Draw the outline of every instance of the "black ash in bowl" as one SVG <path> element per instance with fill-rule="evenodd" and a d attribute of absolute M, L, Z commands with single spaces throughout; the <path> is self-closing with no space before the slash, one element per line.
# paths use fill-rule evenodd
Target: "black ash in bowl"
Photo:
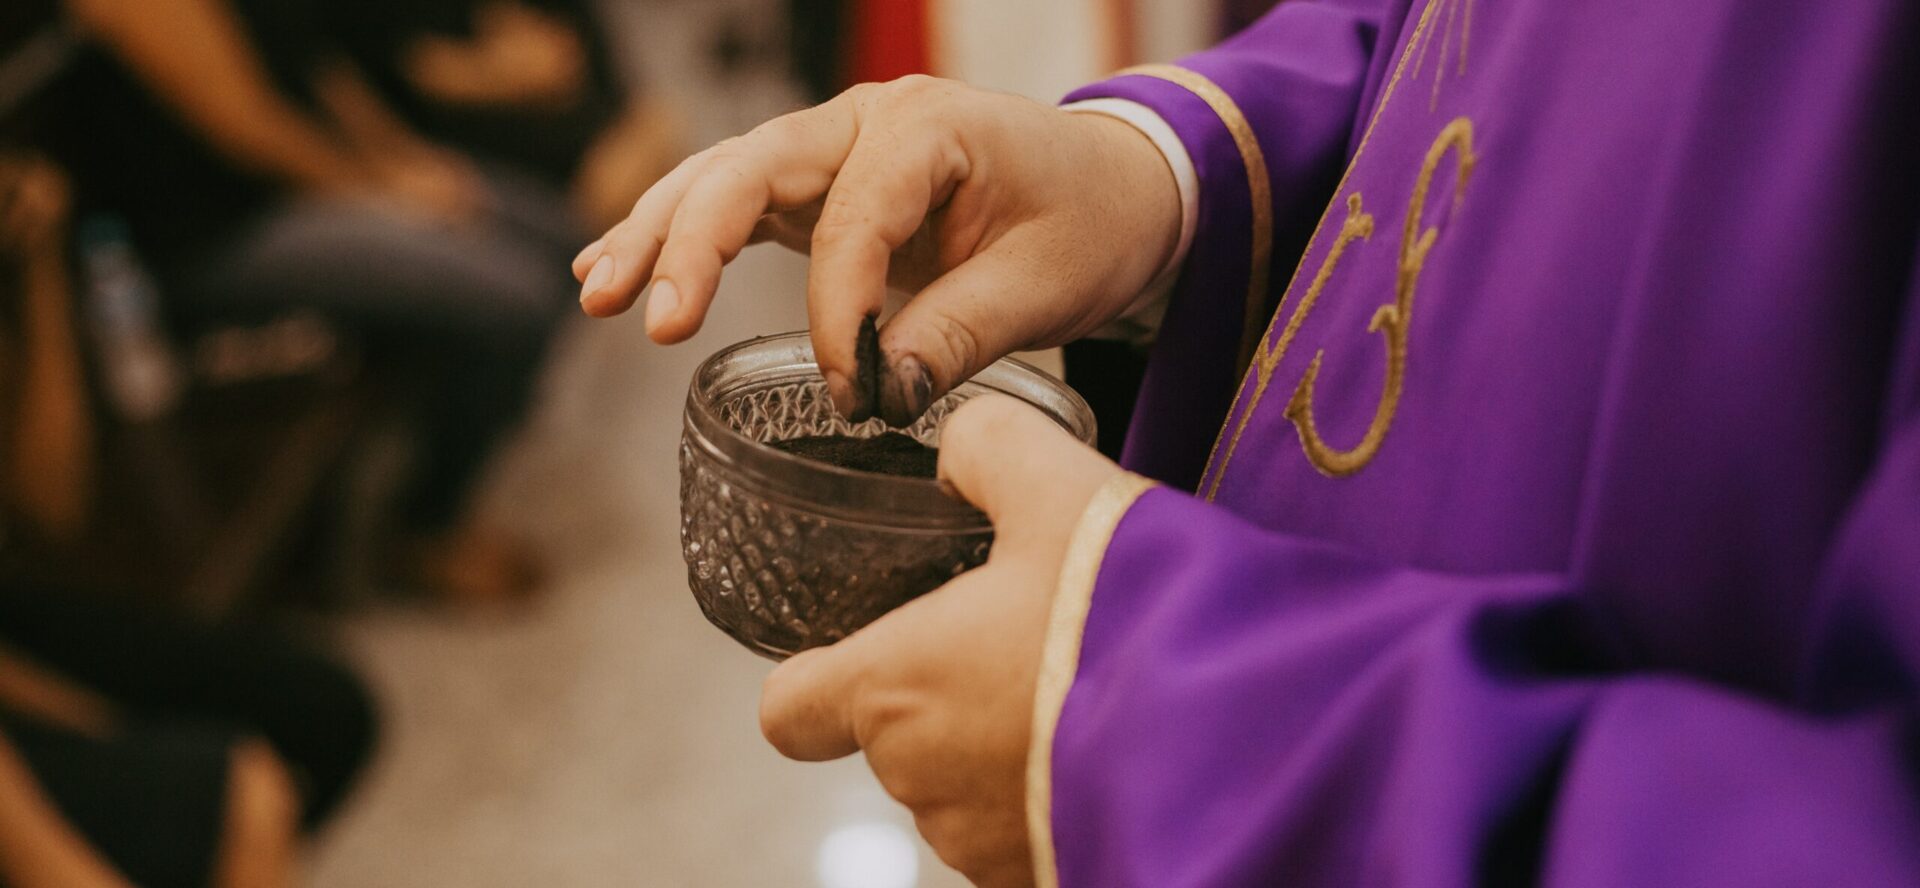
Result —
<path fill-rule="evenodd" d="M 930 479 L 936 476 L 938 450 L 900 432 L 888 431 L 872 437 L 833 434 L 825 435 L 808 435 L 771 442 L 771 446 L 782 451 L 836 467 L 883 475 Z"/>

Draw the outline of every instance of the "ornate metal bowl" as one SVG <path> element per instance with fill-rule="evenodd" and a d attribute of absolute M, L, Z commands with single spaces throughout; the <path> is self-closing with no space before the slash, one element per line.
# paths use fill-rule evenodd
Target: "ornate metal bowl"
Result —
<path fill-rule="evenodd" d="M 880 475 L 815 462 L 769 447 L 767 442 L 809 435 L 873 436 L 889 429 L 877 419 L 851 425 L 833 410 L 804 332 L 745 341 L 714 354 L 697 369 L 686 403 L 680 456 L 681 538 L 691 588 L 707 619 L 749 648 L 774 660 L 839 640 L 882 615 L 984 561 L 994 535 L 984 514 L 943 493 L 933 480 Z M 1087 404 L 1065 384 L 1022 362 L 1004 358 L 940 400 L 904 433 L 937 447 L 940 423 L 963 401 L 990 392 L 1005 393 L 1034 405 L 1084 442 L 1094 441 L 1095 423 Z"/>

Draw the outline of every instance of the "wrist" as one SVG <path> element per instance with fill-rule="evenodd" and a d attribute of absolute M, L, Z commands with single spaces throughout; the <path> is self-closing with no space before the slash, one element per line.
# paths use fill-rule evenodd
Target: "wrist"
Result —
<path fill-rule="evenodd" d="M 1101 144 L 1096 167 L 1101 182 L 1099 188 L 1110 196 L 1109 218 L 1124 221 L 1118 232 L 1130 260 L 1125 281 L 1118 283 L 1119 295 L 1129 299 L 1143 290 L 1177 262 L 1187 227 L 1184 223 L 1183 197 L 1176 173 L 1155 141 L 1131 122 L 1103 113 L 1073 113 Z"/>

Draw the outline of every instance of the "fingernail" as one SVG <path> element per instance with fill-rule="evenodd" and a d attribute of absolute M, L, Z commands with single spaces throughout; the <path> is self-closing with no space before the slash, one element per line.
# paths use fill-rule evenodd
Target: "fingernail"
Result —
<path fill-rule="evenodd" d="M 880 388 L 880 412 L 884 421 L 895 427 L 908 427 L 925 412 L 931 402 L 931 378 L 924 365 L 911 355 L 906 355 L 887 365 L 884 384 Z"/>
<path fill-rule="evenodd" d="M 596 293 L 610 283 L 615 271 L 614 264 L 614 257 L 610 254 L 604 254 L 596 261 L 584 281 L 582 287 L 582 299 L 588 297 Z"/>
<path fill-rule="evenodd" d="M 579 252 L 570 264 L 575 265 L 586 258 L 599 252 L 604 244 L 604 237 L 589 244 Z"/>
<path fill-rule="evenodd" d="M 880 367 L 878 357 L 876 317 L 866 315 L 856 333 L 854 375 L 850 381 L 851 408 L 846 414 L 851 422 L 863 422 L 873 417 L 877 401 L 877 384 Z"/>
<path fill-rule="evenodd" d="M 677 310 L 680 301 L 677 289 L 670 280 L 659 279 L 653 285 L 646 308 L 645 323 L 649 330 L 656 329 Z"/>

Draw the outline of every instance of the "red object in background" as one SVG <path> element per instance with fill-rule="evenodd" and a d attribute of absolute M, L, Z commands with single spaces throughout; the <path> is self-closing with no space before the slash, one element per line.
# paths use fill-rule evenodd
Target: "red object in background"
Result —
<path fill-rule="evenodd" d="M 847 72 L 851 82 L 885 81 L 911 74 L 932 72 L 930 16 L 927 0 L 851 0 L 851 43 Z"/>

